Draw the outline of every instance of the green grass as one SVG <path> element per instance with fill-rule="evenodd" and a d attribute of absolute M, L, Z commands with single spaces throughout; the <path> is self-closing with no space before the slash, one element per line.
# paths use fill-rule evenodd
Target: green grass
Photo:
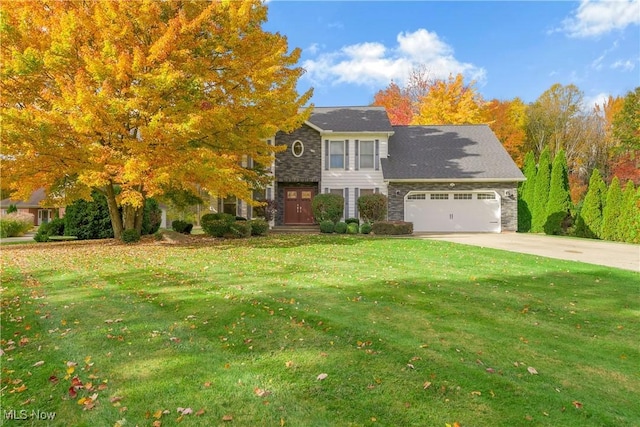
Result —
<path fill-rule="evenodd" d="M 171 245 L 149 241 L 134 246 L 108 241 L 2 247 L 2 411 L 12 410 L 56 412 L 56 420 L 47 424 L 30 419 L 19 425 L 129 426 L 174 425 L 369 426 L 443 426 L 457 422 L 464 426 L 639 426 L 640 306 L 639 273 L 421 239 L 394 239 L 323 235 L 319 236 L 279 236 L 217 243 L 203 237 L 202 244 Z M 92 385 L 72 398 L 68 392 L 73 377 Z M 194 410 L 180 419 L 178 407 Z M 81 404 L 89 396 L 95 397 L 94 406 Z M 77 363 L 69 373 L 67 362 Z"/>

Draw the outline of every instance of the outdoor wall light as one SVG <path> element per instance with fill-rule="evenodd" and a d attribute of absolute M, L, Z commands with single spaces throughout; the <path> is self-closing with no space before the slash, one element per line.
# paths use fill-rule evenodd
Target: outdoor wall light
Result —
<path fill-rule="evenodd" d="M 451 183 L 448 185 L 452 188 L 455 187 L 455 183 Z"/>

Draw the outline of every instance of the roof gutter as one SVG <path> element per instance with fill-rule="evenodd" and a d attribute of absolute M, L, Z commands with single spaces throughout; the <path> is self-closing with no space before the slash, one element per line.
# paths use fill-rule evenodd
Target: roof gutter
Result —
<path fill-rule="evenodd" d="M 389 183 L 393 182 L 406 183 L 418 182 L 423 183 L 440 183 L 444 182 L 455 183 L 467 183 L 490 182 L 523 182 L 527 179 L 524 177 L 519 178 L 448 178 L 410 179 L 384 179 L 384 182 Z"/>

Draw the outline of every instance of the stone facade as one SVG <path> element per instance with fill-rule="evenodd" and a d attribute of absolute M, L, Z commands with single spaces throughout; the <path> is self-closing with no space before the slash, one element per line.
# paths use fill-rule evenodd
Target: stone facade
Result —
<path fill-rule="evenodd" d="M 284 151 L 276 154 L 275 165 L 275 176 L 276 182 L 292 182 L 319 183 L 321 179 L 321 160 L 322 158 L 320 133 L 307 125 L 303 125 L 302 127 L 289 134 L 281 132 L 276 135 L 275 139 L 276 145 L 286 145 L 287 149 Z M 295 157 L 292 152 L 291 148 L 296 139 L 302 142 L 304 150 L 300 157 Z"/>
<path fill-rule="evenodd" d="M 404 199 L 407 193 L 413 191 L 497 191 L 501 199 L 501 219 L 502 231 L 517 231 L 517 182 L 492 182 L 470 183 L 456 183 L 452 188 L 448 182 L 438 183 L 426 183 L 422 182 L 406 183 L 390 182 L 388 188 L 388 216 L 389 220 L 404 220 Z"/>

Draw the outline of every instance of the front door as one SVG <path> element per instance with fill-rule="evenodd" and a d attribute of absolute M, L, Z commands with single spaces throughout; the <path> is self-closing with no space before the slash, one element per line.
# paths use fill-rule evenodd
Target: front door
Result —
<path fill-rule="evenodd" d="M 313 224 L 313 219 L 311 202 L 315 192 L 315 188 L 285 188 L 285 216 L 284 220 L 285 224 Z"/>

